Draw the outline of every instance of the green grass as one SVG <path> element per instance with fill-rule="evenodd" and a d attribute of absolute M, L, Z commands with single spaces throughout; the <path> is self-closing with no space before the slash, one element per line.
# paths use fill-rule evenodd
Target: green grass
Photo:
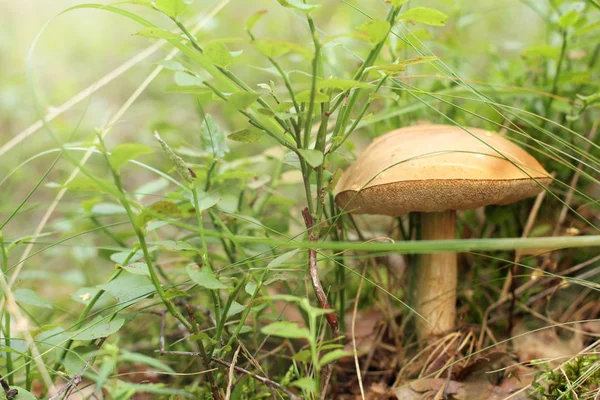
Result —
<path fill-rule="evenodd" d="M 5 99 L 26 96 L 33 102 L 11 101 L 0 107 L 7 133 L 0 144 L 1 191 L 0 247 L 2 251 L 0 373 L 8 389 L 16 387 L 20 398 L 60 398 L 81 389 L 83 398 L 102 393 L 109 398 L 128 398 L 142 392 L 157 398 L 342 398 L 354 391 L 341 385 L 361 375 L 361 393 L 377 382 L 391 389 L 417 377 L 459 373 L 473 356 L 513 345 L 513 322 L 525 319 L 535 329 L 567 330 L 572 323 L 597 320 L 597 250 L 600 246 L 598 200 L 600 147 L 596 138 L 599 117 L 600 5 L 594 0 L 495 3 L 426 1 L 306 2 L 298 0 L 186 2 L 182 0 L 159 0 L 94 4 L 70 3 L 35 36 L 25 25 L 32 44 L 23 65 L 6 67 L 0 85 Z M 333 202 L 335 183 L 341 172 L 373 137 L 424 121 L 500 131 L 533 154 L 556 178 L 540 206 L 533 201 L 459 213 L 459 240 L 426 242 L 416 240 L 417 219 L 350 216 Z M 419 354 L 407 274 L 399 275 L 388 255 L 401 253 L 410 272 L 417 253 L 461 252 L 460 328 L 470 342 L 432 370 L 424 368 L 431 351 Z M 375 309 L 386 312 L 381 337 L 366 356 L 349 351 L 345 317 Z M 533 384 L 538 397 L 548 387 L 564 399 L 579 390 L 548 369 Z M 568 379 L 585 388 L 586 379 L 597 374 L 597 362 L 575 370 L 567 360 Z M 44 68 L 41 64 L 63 60 L 64 47 L 76 51 L 71 68 Z M 538 255 L 514 255 L 514 250 L 547 249 Z M 67 101 L 103 75 L 107 78 Z M 86 18 L 69 33 L 69 21 Z M 579 306 L 570 316 L 559 315 L 574 304 Z M 89 77 L 87 82 L 73 81 L 74 73 Z M 372 362 L 389 359 L 386 369 Z"/>

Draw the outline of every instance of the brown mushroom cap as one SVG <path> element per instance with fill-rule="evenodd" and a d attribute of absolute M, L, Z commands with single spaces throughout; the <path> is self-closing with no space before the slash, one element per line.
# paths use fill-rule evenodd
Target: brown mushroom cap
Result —
<path fill-rule="evenodd" d="M 467 128 L 471 133 L 455 126 L 437 125 L 423 125 L 395 130 L 378 138 L 366 148 L 345 172 L 336 187 L 336 203 L 345 210 L 356 213 L 398 216 L 413 212 L 438 212 L 446 210 L 457 210 L 472 209 L 491 204 L 500 205 L 509 204 L 537 194 L 553 180 L 538 161 L 517 145 L 498 135 L 481 129 Z"/>

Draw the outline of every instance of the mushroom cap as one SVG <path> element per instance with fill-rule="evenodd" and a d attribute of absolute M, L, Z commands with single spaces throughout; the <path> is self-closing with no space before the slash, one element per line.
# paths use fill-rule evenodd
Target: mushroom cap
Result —
<path fill-rule="evenodd" d="M 487 205 L 506 205 L 537 194 L 553 180 L 537 160 L 520 147 L 499 135 L 481 129 L 467 128 L 469 132 L 455 126 L 437 125 L 422 125 L 395 130 L 374 140 L 345 172 L 336 186 L 336 203 L 346 211 L 363 214 L 375 214 L 397 216 L 412 212 L 433 212 L 472 209 Z"/>

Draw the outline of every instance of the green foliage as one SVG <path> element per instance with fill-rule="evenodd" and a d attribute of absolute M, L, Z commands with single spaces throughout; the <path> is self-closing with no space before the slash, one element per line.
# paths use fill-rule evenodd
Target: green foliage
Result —
<path fill-rule="evenodd" d="M 319 392 L 332 364 L 350 356 L 347 338 L 337 340 L 329 322 L 335 317 L 341 326 L 356 302 L 359 312 L 383 304 L 397 320 L 380 338 L 387 351 L 401 339 L 406 361 L 414 355 L 408 279 L 396 279 L 387 252 L 468 251 L 459 302 L 468 323 L 477 326 L 503 291 L 506 265 L 514 263 L 514 255 L 496 250 L 533 246 L 530 238 L 520 239 L 531 211 L 531 203 L 459 214 L 460 237 L 486 240 L 424 243 L 414 239 L 419 227 L 415 218 L 350 218 L 334 204 L 335 189 L 345 167 L 370 140 L 390 130 L 424 121 L 505 130 L 507 136 L 529 150 L 560 180 L 547 195 L 528 236 L 554 233 L 552 248 L 565 248 L 564 228 L 577 229 L 579 235 L 566 239 L 590 243 L 596 224 L 599 147 L 591 132 L 600 110 L 598 78 L 600 14 L 594 2 L 557 1 L 527 2 L 489 12 L 470 4 L 440 2 L 439 11 L 402 0 L 379 2 L 324 2 L 297 0 L 258 1 L 250 11 L 242 1 L 213 4 L 180 0 L 135 1 L 75 7 L 110 12 L 114 29 L 124 29 L 122 42 L 145 43 L 129 34 L 163 41 L 162 53 L 156 53 L 146 67 L 164 69 L 150 86 L 133 86 L 146 71 L 138 65 L 113 87 L 137 94 L 100 135 L 90 127 L 108 119 L 94 96 L 79 123 L 66 114 L 46 124 L 53 144 L 40 140 L 3 154 L 7 168 L 0 181 L 4 209 L 0 245 L 4 280 L 17 279 L 11 290 L 16 304 L 1 308 L 1 357 L 12 386 L 25 398 L 35 385 L 47 396 L 48 385 L 84 371 L 84 379 L 110 398 L 132 398 L 137 392 L 158 398 L 225 398 L 224 389 L 233 381 L 231 399 L 290 398 L 328 398 Z M 563 366 L 564 372 L 547 370 L 537 378 L 533 396 L 586 397 L 598 384 L 596 356 L 582 356 Z M 29 105 L 9 106 L 20 99 L 11 92 L 12 78 L 7 80 L 0 112 L 6 112 L 8 128 L 21 125 Z M 563 249 L 547 258 L 563 269 L 589 261 L 593 251 Z M 85 43 L 97 53 L 80 55 L 74 77 L 86 72 L 88 59 L 105 55 L 87 26 Z M 35 89 L 36 73 L 29 78 L 41 110 L 65 96 L 55 89 L 61 78 L 38 79 L 52 86 L 43 105 Z M 38 358 L 23 334 L 15 309 L 30 316 Z M 316 301 L 308 266 L 316 266 L 329 306 Z M 488 314 L 481 345 L 494 345 L 484 337 L 487 332 L 505 334 L 497 316 Z M 545 305 L 527 304 L 541 313 L 552 306 L 566 309 L 562 288 Z M 518 300 L 525 302 L 552 286 L 544 281 L 537 287 L 526 286 Z M 64 193 L 48 224 L 35 231 L 41 215 L 53 206 L 56 192 Z M 334 369 L 333 383 L 348 379 L 345 366 Z M 152 154 L 152 132 L 167 157 Z M 518 267 L 539 268 L 538 259 L 521 259 Z M 595 289 L 594 284 L 575 277 L 572 284 Z M 136 374 L 148 380 L 141 384 L 128 379 Z M 66 42 L 68 48 L 81 40 L 74 35 Z M 567 213 L 560 225 L 555 219 L 562 209 Z M 145 375 L 146 368 L 159 371 L 158 377 Z M 268 376 L 277 386 L 251 375 Z M 54 165 L 42 164 L 59 153 Z M 528 279 L 528 268 L 515 282 Z M 47 70 L 62 75 L 50 62 Z M 227 367 L 229 362 L 251 373 Z M 371 240 L 384 235 L 394 241 Z M 170 56 L 155 63 L 158 54 Z M 587 296 L 597 302 L 595 290 Z"/>
<path fill-rule="evenodd" d="M 586 354 L 576 356 L 571 360 L 561 366 L 559 370 L 546 366 L 546 370 L 537 374 L 534 380 L 530 394 L 531 398 L 540 399 L 559 398 L 567 400 L 574 400 L 584 398 L 593 397 L 600 385 L 600 358 L 595 354 Z"/>

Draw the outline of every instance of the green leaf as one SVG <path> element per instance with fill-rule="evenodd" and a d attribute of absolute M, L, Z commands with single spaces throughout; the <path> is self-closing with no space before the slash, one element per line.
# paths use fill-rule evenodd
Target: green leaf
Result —
<path fill-rule="evenodd" d="M 260 38 L 252 42 L 252 45 L 263 55 L 269 58 L 277 58 L 289 52 L 293 52 L 298 53 L 308 58 L 312 57 L 311 51 L 296 43 L 280 40 L 273 40 L 264 38 Z"/>
<path fill-rule="evenodd" d="M 296 100 L 299 102 L 306 102 L 306 103 L 310 102 L 310 100 L 311 90 L 306 90 L 302 91 L 296 95 Z M 329 101 L 329 97 L 325 94 L 318 91 L 315 94 L 315 102 L 317 103 L 321 103 Z"/>
<path fill-rule="evenodd" d="M 312 393 L 316 393 L 318 389 L 317 384 L 315 380 L 309 377 L 304 377 L 292 382 L 291 381 L 291 385 L 307 391 Z"/>
<path fill-rule="evenodd" d="M 291 8 L 299 10 L 308 13 L 320 7 L 320 5 L 306 4 L 302 2 L 299 0 L 278 0 L 279 4 L 287 8 Z"/>
<path fill-rule="evenodd" d="M 134 363 L 141 363 L 152 367 L 159 370 L 175 373 L 175 371 L 171 367 L 159 360 L 157 360 L 155 356 L 148 356 L 140 353 L 136 353 L 121 349 L 120 352 L 120 359 Z"/>
<path fill-rule="evenodd" d="M 150 38 L 171 39 L 178 39 L 182 38 L 179 35 L 169 31 L 158 28 L 149 27 L 143 29 L 134 35 L 144 37 Z"/>
<path fill-rule="evenodd" d="M 190 294 L 182 290 L 176 289 L 169 289 L 165 291 L 165 296 L 167 299 L 171 299 L 179 297 L 190 297 Z"/>
<path fill-rule="evenodd" d="M 243 143 L 252 143 L 260 139 L 264 135 L 264 131 L 254 127 L 251 127 L 234 132 L 227 136 L 230 140 Z"/>
<path fill-rule="evenodd" d="M 191 264 L 186 267 L 186 271 L 188 275 L 194 282 L 200 286 L 210 290 L 227 289 L 231 288 L 218 280 L 218 279 L 210 268 L 205 266 L 198 268 L 195 264 Z"/>
<path fill-rule="evenodd" d="M 74 333 L 74 340 L 93 340 L 109 336 L 117 332 L 124 325 L 125 319 L 123 318 L 116 318 L 109 321 L 109 318 L 98 317 L 85 326 Z"/>
<path fill-rule="evenodd" d="M 93 179 L 83 176 L 78 176 L 72 180 L 67 184 L 62 186 L 70 190 L 77 191 L 84 191 L 104 193 L 113 195 L 118 197 L 119 195 L 118 191 L 114 187 L 114 183 L 104 179 L 98 178 Z"/>
<path fill-rule="evenodd" d="M 256 284 L 252 282 L 247 282 L 244 289 L 248 295 L 253 295 L 257 288 L 257 286 Z"/>
<path fill-rule="evenodd" d="M 184 71 L 185 69 L 182 64 L 176 61 L 170 60 L 162 60 L 156 63 L 160 65 L 161 65 L 166 69 L 173 71 Z"/>
<path fill-rule="evenodd" d="M 343 349 L 338 349 L 329 352 L 319 359 L 319 365 L 322 366 L 337 360 L 344 357 L 349 356 L 353 354 L 351 351 L 341 350 Z"/>
<path fill-rule="evenodd" d="M 137 263 L 133 263 L 123 266 L 121 265 L 117 265 L 117 267 L 123 269 L 132 274 L 137 275 L 150 276 L 150 274 L 147 263 L 141 262 L 135 262 Z"/>
<path fill-rule="evenodd" d="M 247 20 L 245 28 L 248 32 L 251 32 L 255 25 L 266 15 L 268 11 L 266 10 L 260 10 L 251 15 L 249 19 Z"/>
<path fill-rule="evenodd" d="M 80 288 L 75 292 L 71 294 L 71 298 L 76 301 L 83 304 L 88 304 L 93 297 L 98 293 L 99 289 L 97 288 L 85 287 L 81 287 L 83 288 Z"/>
<path fill-rule="evenodd" d="M 227 317 L 230 317 L 240 313 L 246 309 L 247 307 L 235 301 L 233 301 L 228 311 L 227 312 Z"/>
<path fill-rule="evenodd" d="M 317 88 L 322 89 L 332 88 L 339 89 L 343 91 L 349 90 L 353 88 L 370 88 L 374 86 L 367 83 L 349 79 L 335 78 L 330 78 L 326 80 L 322 80 L 317 83 Z"/>
<path fill-rule="evenodd" d="M 110 161 L 113 167 L 117 170 L 123 165 L 127 162 L 136 158 L 141 155 L 151 153 L 154 151 L 151 147 L 145 145 L 134 143 L 124 143 L 126 144 L 121 144 L 115 147 L 111 153 L 110 157 Z"/>
<path fill-rule="evenodd" d="M 160 200 L 147 207 L 142 211 L 138 217 L 138 222 L 140 226 L 141 226 L 153 220 L 157 219 L 161 219 L 161 217 L 177 217 L 182 215 L 182 212 L 178 205 L 170 201 L 164 200 Z"/>
<path fill-rule="evenodd" d="M 175 81 L 177 85 L 182 86 L 202 86 L 204 91 L 208 90 L 204 87 L 203 80 L 200 78 L 183 71 L 177 71 L 174 75 Z"/>
<path fill-rule="evenodd" d="M 574 34 L 578 36 L 586 34 L 594 31 L 600 29 L 600 21 L 596 21 L 596 22 L 590 24 L 577 29 Z"/>
<path fill-rule="evenodd" d="M 417 7 L 408 10 L 400 15 L 398 20 L 407 20 L 413 22 L 423 23 L 427 25 L 436 26 L 445 26 L 448 16 L 440 11 L 434 9 L 423 7 Z"/>
<path fill-rule="evenodd" d="M 203 87 L 195 86 L 181 86 L 177 84 L 168 84 L 164 89 L 164 93 L 171 93 L 192 94 L 198 96 L 204 96 L 208 95 L 210 97 L 214 93 L 209 89 Z"/>
<path fill-rule="evenodd" d="M 204 54 L 208 61 L 215 65 L 220 67 L 225 68 L 233 62 L 233 57 L 223 42 L 218 41 L 216 42 L 211 42 L 205 45 L 204 50 Z"/>
<path fill-rule="evenodd" d="M 579 19 L 579 13 L 575 10 L 570 10 L 570 11 L 564 14 L 559 18 L 558 23 L 562 28 L 567 28 L 574 25 Z"/>
<path fill-rule="evenodd" d="M 221 129 L 213 120 L 212 116 L 208 114 L 205 115 L 205 120 L 201 127 L 200 134 L 202 143 L 206 151 L 212 152 L 213 156 L 221 158 L 230 151 L 225 141 L 225 135 Z"/>
<path fill-rule="evenodd" d="M 309 165 L 315 168 L 319 166 L 323 163 L 324 159 L 324 155 L 321 151 L 312 149 L 298 149 L 298 151 L 306 161 Z"/>
<path fill-rule="evenodd" d="M 155 289 L 148 278 L 144 276 L 131 274 L 120 274 L 118 277 L 109 282 L 97 286 L 97 288 L 105 291 L 115 298 L 121 303 L 127 303 L 133 301 L 138 302 L 151 295 L 154 293 Z"/>
<path fill-rule="evenodd" d="M 180 15 L 194 0 L 156 0 L 155 4 L 158 9 L 170 17 L 174 18 Z"/>
<path fill-rule="evenodd" d="M 385 1 L 391 4 L 395 7 L 399 7 L 405 4 L 408 0 L 387 0 Z"/>
<path fill-rule="evenodd" d="M 234 93 L 228 97 L 228 103 L 234 107 L 239 110 L 244 110 L 255 102 L 260 98 L 261 94 L 253 92 L 247 92 L 238 92 Z"/>
<path fill-rule="evenodd" d="M 38 398 L 24 388 L 20 386 L 11 386 L 10 388 L 18 391 L 18 393 L 14 400 L 37 400 Z"/>
<path fill-rule="evenodd" d="M 427 63 L 438 60 L 438 56 L 425 56 L 406 60 L 399 62 L 391 64 L 380 66 L 371 67 L 371 69 L 381 71 L 387 74 L 393 74 L 404 71 L 408 65 L 412 65 L 422 63 Z"/>
<path fill-rule="evenodd" d="M 198 206 L 198 212 L 203 211 L 209 209 L 217 204 L 220 200 L 220 196 L 218 192 L 214 190 L 207 192 L 199 188 L 195 188 L 198 200 L 197 208 Z M 192 206 L 196 207 L 193 201 L 193 198 L 190 198 Z"/>
<path fill-rule="evenodd" d="M 558 49 L 549 45 L 541 45 L 537 46 L 534 46 L 527 49 L 522 52 L 522 55 L 527 58 L 558 58 L 560 53 Z"/>
<path fill-rule="evenodd" d="M 40 298 L 33 290 L 22 288 L 18 288 L 20 289 L 15 290 L 13 294 L 17 303 L 30 305 L 42 308 L 51 309 L 52 305 L 45 300 Z"/>
<path fill-rule="evenodd" d="M 365 23 L 361 25 L 358 29 L 358 37 L 373 44 L 377 44 L 384 40 L 387 36 L 389 32 L 391 27 L 389 22 L 385 20 L 373 20 Z"/>
<path fill-rule="evenodd" d="M 289 338 L 294 339 L 298 339 L 302 338 L 310 340 L 311 336 L 310 331 L 304 327 L 300 327 L 297 323 L 286 321 L 278 321 L 280 322 L 275 322 L 262 328 L 262 333 L 279 337 Z"/>
<path fill-rule="evenodd" d="M 270 262 L 267 266 L 267 268 L 274 268 L 278 267 L 290 259 L 298 253 L 299 249 L 295 249 L 293 250 L 285 253 L 277 257 Z"/>

